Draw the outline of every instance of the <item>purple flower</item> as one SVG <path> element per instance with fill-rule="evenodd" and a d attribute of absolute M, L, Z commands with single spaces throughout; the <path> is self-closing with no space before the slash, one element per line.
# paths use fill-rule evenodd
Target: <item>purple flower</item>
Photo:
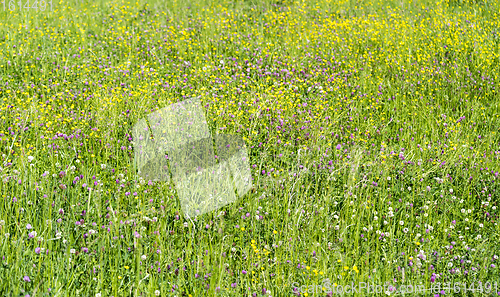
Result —
<path fill-rule="evenodd" d="M 31 281 L 29 277 L 30 276 L 24 276 L 23 280 L 26 282 L 30 282 Z"/>
<path fill-rule="evenodd" d="M 242 274 L 246 275 L 247 273 L 247 271 L 243 270 L 242 269 Z"/>
<path fill-rule="evenodd" d="M 41 247 L 37 247 L 35 250 L 36 255 L 37 254 L 40 254 L 41 249 L 39 248 Z"/>
<path fill-rule="evenodd" d="M 32 226 L 29 224 L 27 224 L 26 227 L 28 230 L 32 229 Z"/>

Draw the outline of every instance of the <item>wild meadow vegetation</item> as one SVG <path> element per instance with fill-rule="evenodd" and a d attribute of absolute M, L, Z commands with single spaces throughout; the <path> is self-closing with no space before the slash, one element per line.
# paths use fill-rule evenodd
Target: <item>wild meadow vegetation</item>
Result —
<path fill-rule="evenodd" d="M 499 245 L 500 98 L 499 93 L 500 1 L 376 1 L 337 1 L 321 0 L 271 1 L 221 0 L 199 1 L 65 1 L 47 3 L 45 10 L 0 4 L 0 296 L 331 296 L 339 293 L 334 289 L 363 282 L 387 287 L 370 295 L 393 295 L 404 285 L 423 286 L 425 296 L 500 296 Z M 134 165 L 132 130 L 136 122 L 152 112 L 193 97 L 200 97 L 212 135 L 220 133 L 242 136 L 248 149 L 254 188 L 235 202 L 191 220 L 182 212 L 174 183 L 141 179 Z M 366 290 L 353 295 L 367 296 Z"/>

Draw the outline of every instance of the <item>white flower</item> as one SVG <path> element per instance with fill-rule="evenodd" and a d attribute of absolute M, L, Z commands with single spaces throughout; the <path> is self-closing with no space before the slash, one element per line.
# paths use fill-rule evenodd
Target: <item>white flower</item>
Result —
<path fill-rule="evenodd" d="M 155 296 L 159 296 L 160 295 L 160 291 L 158 290 L 155 291 Z"/>
<path fill-rule="evenodd" d="M 453 193 L 453 189 L 449 188 L 451 189 L 449 189 L 450 193 Z"/>
<path fill-rule="evenodd" d="M 146 260 L 147 256 L 146 255 L 142 255 L 141 258 L 142 260 Z"/>
<path fill-rule="evenodd" d="M 75 254 L 76 250 L 74 249 L 70 249 L 70 252 L 71 254 Z"/>
<path fill-rule="evenodd" d="M 479 225 L 480 228 L 483 228 L 484 225 L 481 223 Z"/>
<path fill-rule="evenodd" d="M 384 220 L 384 225 L 387 225 L 388 223 L 388 222 Z"/>
<path fill-rule="evenodd" d="M 404 228 L 403 231 L 405 233 L 406 233 L 410 230 L 408 228 Z"/>
<path fill-rule="evenodd" d="M 388 175 L 387 180 L 391 180 L 391 177 L 389 176 Z"/>
<path fill-rule="evenodd" d="M 106 164 L 101 164 L 101 169 L 105 169 L 106 168 Z"/>
<path fill-rule="evenodd" d="M 10 237 L 10 233 L 5 233 L 5 237 L 8 238 Z"/>
<path fill-rule="evenodd" d="M 493 257 L 496 261 L 499 257 L 497 255 L 494 255 Z"/>
<path fill-rule="evenodd" d="M 27 157 L 29 162 L 33 161 L 34 157 L 33 156 L 29 156 Z"/>
<path fill-rule="evenodd" d="M 188 227 L 188 223 L 186 222 L 184 222 L 184 227 L 187 228 Z"/>
<path fill-rule="evenodd" d="M 334 230 L 339 230 L 340 226 L 338 225 L 337 224 L 334 228 L 336 229 Z"/>
<path fill-rule="evenodd" d="M 399 224 L 402 225 L 405 223 L 402 221 L 400 221 Z"/>
<path fill-rule="evenodd" d="M 378 218 L 377 216 L 373 216 L 375 217 L 373 218 L 375 221 L 379 219 Z"/>
<path fill-rule="evenodd" d="M 461 212 L 464 213 L 465 213 L 465 209 L 461 209 Z"/>
<path fill-rule="evenodd" d="M 448 264 L 448 267 L 452 267 L 453 265 L 452 261 L 451 263 L 450 261 Z"/>
<path fill-rule="evenodd" d="M 0 220 L 0 226 L 1 226 L 5 225 L 5 221 L 4 220 Z"/>
<path fill-rule="evenodd" d="M 101 297 L 101 293 L 96 293 L 95 297 Z"/>
<path fill-rule="evenodd" d="M 469 209 L 466 211 L 470 214 L 472 211 L 473 210 Z"/>

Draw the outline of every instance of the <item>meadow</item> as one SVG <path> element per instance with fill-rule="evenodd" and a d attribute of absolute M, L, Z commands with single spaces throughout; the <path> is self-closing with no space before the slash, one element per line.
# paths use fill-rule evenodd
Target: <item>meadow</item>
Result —
<path fill-rule="evenodd" d="M 386 287 L 368 295 L 391 296 L 404 285 L 423 286 L 425 296 L 500 296 L 499 245 L 500 98 L 499 93 L 500 2 L 455 0 L 431 1 L 280 0 L 274 1 L 227 0 L 73 1 L 22 3 L 7 0 L 0 5 L 0 296 L 332 296 L 338 293 L 327 290 L 365 282 Z M 211 133 L 237 134 L 246 142 L 253 181 L 252 190 L 235 202 L 191 220 L 185 218 L 173 183 L 141 179 L 135 167 L 132 129 L 139 119 L 164 107 L 193 97 L 201 99 Z"/>

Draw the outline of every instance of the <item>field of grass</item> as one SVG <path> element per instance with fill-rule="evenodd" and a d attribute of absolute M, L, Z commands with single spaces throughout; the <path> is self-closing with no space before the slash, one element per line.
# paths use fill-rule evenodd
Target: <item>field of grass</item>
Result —
<path fill-rule="evenodd" d="M 500 96 L 500 1 L 378 1 L 288 0 L 268 1 L 230 0 L 119 1 L 73 1 L 22 3 L 7 0 L 0 4 L 0 296 L 331 296 L 347 285 L 367 283 L 385 288 L 368 295 L 387 296 L 417 286 L 425 296 L 500 296 L 499 246 Z M 233 134 L 244 138 L 250 162 L 254 188 L 235 202 L 190 220 L 183 214 L 174 183 L 141 179 L 134 166 L 133 126 L 142 118 L 169 105 L 195 97 L 201 100 L 212 135 Z M 360 291 L 354 296 L 366 296 L 368 291 Z"/>

